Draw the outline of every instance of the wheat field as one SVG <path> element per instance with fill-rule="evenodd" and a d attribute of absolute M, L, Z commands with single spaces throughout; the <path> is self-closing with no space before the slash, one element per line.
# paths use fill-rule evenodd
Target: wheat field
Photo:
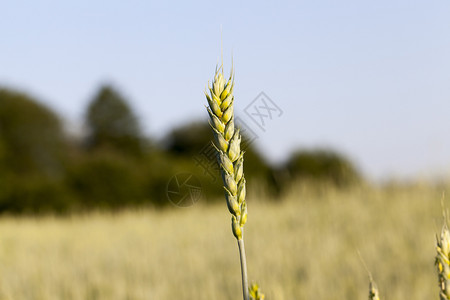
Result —
<path fill-rule="evenodd" d="M 239 261 L 235 239 L 230 233 L 230 221 L 225 202 L 206 206 L 201 201 L 192 207 L 157 210 L 147 209 L 111 213 L 99 212 L 67 217 L 22 217 L 4 216 L 0 218 L 0 299 L 10 300 L 25 299 L 162 299 L 183 299 L 208 300 L 237 299 L 241 294 Z M 269 201 L 258 188 L 250 188 L 248 199 L 249 218 L 245 230 L 249 277 L 250 282 L 257 280 L 268 299 L 284 300 L 301 299 L 368 299 L 368 275 L 358 255 L 359 251 L 378 285 L 382 299 L 438 299 L 439 289 L 434 265 L 435 249 L 435 234 L 439 232 L 442 224 L 442 195 L 449 188 L 420 184 L 410 186 L 385 188 L 361 187 L 341 191 L 327 186 L 311 188 L 306 185 L 297 185 L 280 202 Z"/>

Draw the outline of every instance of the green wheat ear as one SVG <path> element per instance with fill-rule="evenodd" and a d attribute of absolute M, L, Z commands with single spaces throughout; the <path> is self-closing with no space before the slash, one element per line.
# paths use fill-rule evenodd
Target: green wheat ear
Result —
<path fill-rule="evenodd" d="M 437 253 L 435 263 L 437 267 L 439 284 L 440 286 L 440 300 L 450 300 L 450 256 L 449 258 L 450 251 L 450 233 L 448 229 L 447 225 L 444 225 L 441 231 L 440 237 L 436 236 L 437 241 L 436 246 Z"/>
<path fill-rule="evenodd" d="M 217 152 L 218 163 L 220 167 L 220 172 L 223 180 L 225 197 L 228 209 L 231 214 L 231 224 L 233 234 L 237 240 L 240 254 L 241 267 L 243 291 L 244 300 L 248 300 L 249 296 L 245 252 L 243 238 L 243 229 L 247 219 L 246 190 L 246 183 L 243 170 L 244 154 L 240 147 L 241 143 L 241 135 L 238 129 L 235 128 L 234 119 L 234 98 L 233 94 L 234 84 L 234 74 L 232 68 L 228 81 L 224 78 L 223 65 L 216 69 L 212 86 L 208 83 L 208 89 L 205 93 L 208 104 L 207 110 L 210 118 L 209 122 L 213 131 L 214 136 L 214 140 L 213 144 Z"/>
<path fill-rule="evenodd" d="M 373 279 L 372 275 L 367 266 L 359 250 L 357 252 L 363 266 L 367 272 L 368 273 L 369 281 L 369 294 L 368 299 L 371 300 L 380 300 L 379 293 L 377 286 Z"/>
<path fill-rule="evenodd" d="M 250 288 L 250 299 L 253 300 L 264 300 L 265 296 L 264 295 L 260 290 L 258 285 L 254 283 Z"/>
<path fill-rule="evenodd" d="M 243 228 L 247 218 L 247 211 L 245 199 L 246 193 L 246 183 L 243 171 L 243 152 L 240 148 L 241 140 L 241 136 L 238 129 L 235 128 L 234 119 L 234 110 L 233 106 L 234 102 L 233 90 L 234 86 L 234 77 L 232 72 L 227 82 L 223 74 L 223 68 L 222 66 L 216 70 L 212 87 L 208 84 L 209 93 L 205 92 L 206 97 L 209 105 L 207 108 L 210 118 L 210 124 L 213 130 L 215 142 L 213 144 L 217 151 L 218 162 L 224 185 L 225 195 L 227 206 L 232 216 L 232 231 L 237 240 L 242 240 Z"/>
<path fill-rule="evenodd" d="M 378 289 L 375 283 L 372 278 L 373 277 L 370 277 L 369 288 L 369 300 L 380 300 L 379 293 Z"/>

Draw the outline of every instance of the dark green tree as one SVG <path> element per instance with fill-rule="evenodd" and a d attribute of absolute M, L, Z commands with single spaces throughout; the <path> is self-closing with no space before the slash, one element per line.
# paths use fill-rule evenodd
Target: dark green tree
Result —
<path fill-rule="evenodd" d="M 34 213 L 48 211 L 64 211 L 68 207 L 69 201 L 64 185 L 66 144 L 61 122 L 57 116 L 49 109 L 32 98 L 22 93 L 6 89 L 0 89 L 0 213 L 5 211 L 18 213 L 23 212 Z"/>
<path fill-rule="evenodd" d="M 330 182 L 339 186 L 346 186 L 361 180 L 361 176 L 351 161 L 342 155 L 330 150 L 319 149 L 315 150 L 304 150 L 298 151 L 293 154 L 285 165 L 291 179 L 305 179 L 319 181 Z"/>
<path fill-rule="evenodd" d="M 143 150 L 143 138 L 138 120 L 128 103 L 119 93 L 110 86 L 103 86 L 93 99 L 88 108 L 86 116 L 86 121 L 88 133 L 86 143 L 87 149 L 94 150 L 105 149 L 135 156 L 141 155 Z"/>
<path fill-rule="evenodd" d="M 64 152 L 64 136 L 61 123 L 58 117 L 49 109 L 27 95 L 18 92 L 5 89 L 0 89 L 0 159 L 2 162 L 2 168 L 9 170 L 16 174 L 43 173 L 49 175 L 60 172 L 62 165 L 62 159 Z"/>
<path fill-rule="evenodd" d="M 209 124 L 206 122 L 193 122 L 191 123 L 185 124 L 175 128 L 169 133 L 163 142 L 165 148 L 171 153 L 176 155 L 187 156 L 193 156 L 197 155 L 201 152 L 204 147 L 210 145 L 213 138 Z"/>
<path fill-rule="evenodd" d="M 98 208 L 108 208 L 115 209 L 144 203 L 145 198 L 143 185 L 144 181 L 143 175 L 145 170 L 140 163 L 116 152 L 96 152 L 85 156 L 84 159 L 80 160 L 69 169 L 68 183 L 83 209 Z"/>

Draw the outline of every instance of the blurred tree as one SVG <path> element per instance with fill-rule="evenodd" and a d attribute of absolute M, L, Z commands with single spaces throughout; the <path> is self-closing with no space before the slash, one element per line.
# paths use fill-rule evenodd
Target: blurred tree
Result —
<path fill-rule="evenodd" d="M 93 99 L 88 108 L 86 116 L 86 121 L 88 132 L 86 144 L 89 150 L 107 149 L 116 151 L 133 156 L 138 156 L 142 154 L 143 150 L 143 138 L 137 118 L 125 99 L 116 91 L 110 86 L 103 86 Z"/>
<path fill-rule="evenodd" d="M 317 149 L 319 150 L 299 151 L 295 152 L 290 158 L 286 164 L 285 167 L 290 175 L 290 179 L 308 179 L 331 182 L 339 186 L 345 186 L 360 181 L 362 178 L 350 160 L 339 154 L 330 150 Z"/>
<path fill-rule="evenodd" d="M 61 173 L 63 155 L 65 150 L 64 136 L 61 123 L 57 116 L 49 109 L 27 95 L 17 92 L 5 89 L 0 89 L 0 159 L 2 167 L 16 174 L 43 173 L 47 175 L 52 175 Z"/>
<path fill-rule="evenodd" d="M 65 155 L 67 148 L 64 134 L 60 120 L 52 111 L 29 96 L 18 92 L 6 89 L 0 89 L 0 212 L 6 211 L 18 213 L 22 212 L 65 211 L 68 207 L 70 201 L 63 184 L 65 172 Z"/>
<path fill-rule="evenodd" d="M 103 150 L 99 152 L 92 153 L 79 160 L 76 164 L 72 164 L 68 170 L 67 183 L 80 204 L 82 208 L 109 208 L 114 209 L 132 206 L 145 202 L 145 196 L 143 193 L 143 176 L 144 169 L 142 165 L 117 152 Z"/>
<path fill-rule="evenodd" d="M 176 155 L 193 156 L 198 155 L 203 148 L 211 144 L 213 137 L 212 130 L 207 122 L 193 122 L 188 124 L 182 125 L 173 129 L 167 136 L 163 142 L 165 150 L 166 149 L 171 153 Z"/>

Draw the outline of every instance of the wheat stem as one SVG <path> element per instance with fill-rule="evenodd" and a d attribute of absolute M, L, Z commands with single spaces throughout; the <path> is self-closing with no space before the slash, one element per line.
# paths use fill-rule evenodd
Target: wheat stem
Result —
<path fill-rule="evenodd" d="M 241 269 L 242 280 L 243 296 L 244 300 L 249 300 L 249 296 L 248 279 L 247 272 L 246 257 L 245 250 L 244 241 L 245 240 L 242 239 L 238 240 L 238 246 L 240 255 Z"/>

